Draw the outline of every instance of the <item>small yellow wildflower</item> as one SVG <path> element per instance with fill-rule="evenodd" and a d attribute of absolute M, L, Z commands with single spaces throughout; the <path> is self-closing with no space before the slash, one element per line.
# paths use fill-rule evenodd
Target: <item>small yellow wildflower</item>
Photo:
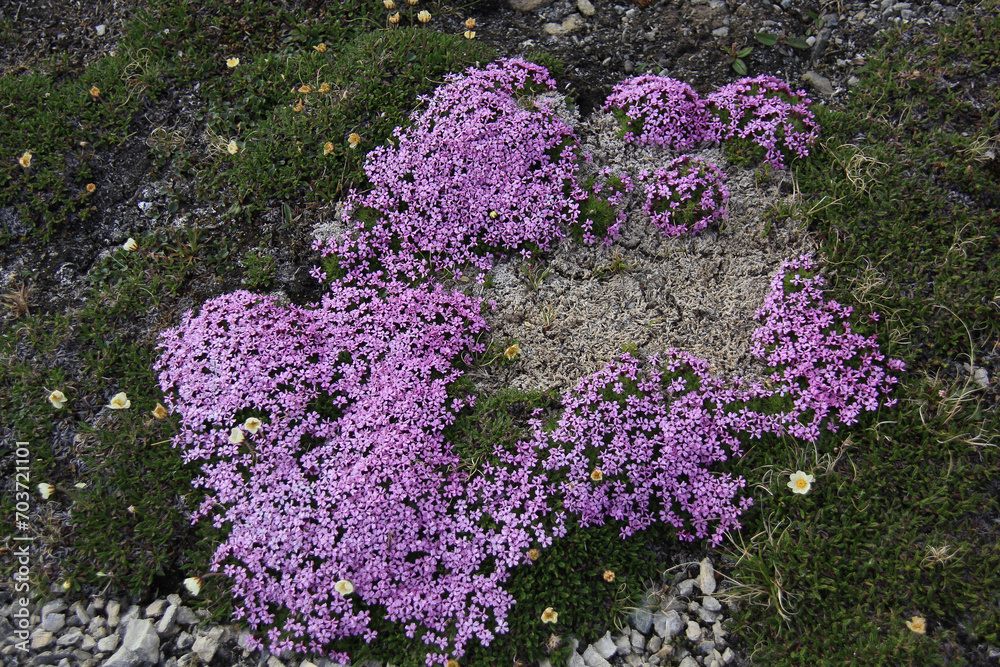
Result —
<path fill-rule="evenodd" d="M 554 624 L 558 622 L 558 613 L 553 610 L 554 609 L 550 607 L 545 609 L 541 617 L 542 623 L 550 623 Z"/>
<path fill-rule="evenodd" d="M 917 616 L 913 616 L 910 621 L 906 621 L 906 626 L 914 633 L 922 635 L 926 634 L 926 621 L 923 617 Z"/>
<path fill-rule="evenodd" d="M 601 481 L 603 478 L 603 472 L 599 469 L 594 469 L 590 475 L 591 480 L 596 481 Z"/>
<path fill-rule="evenodd" d="M 814 476 L 806 473 L 800 470 L 791 475 L 790 480 L 786 485 L 796 494 L 805 494 L 809 492 L 811 488 L 811 485 L 815 480 Z"/>
<path fill-rule="evenodd" d="M 507 348 L 504 352 L 504 356 L 509 360 L 513 360 L 521 351 L 519 344 L 515 343 Z"/>
<path fill-rule="evenodd" d="M 419 3 L 417 2 L 420 0 L 407 0 L 407 4 L 411 6 L 414 6 Z"/>
<path fill-rule="evenodd" d="M 256 434 L 259 430 L 263 422 L 259 419 L 254 417 L 249 417 L 244 423 L 244 428 L 252 434 Z"/>
<path fill-rule="evenodd" d="M 383 4 L 387 10 L 391 11 L 395 8 L 395 4 L 393 0 L 383 0 Z"/>
<path fill-rule="evenodd" d="M 192 595 L 197 596 L 200 592 L 203 582 L 200 577 L 191 577 L 184 580 L 183 584 L 185 587 Z"/>
<path fill-rule="evenodd" d="M 400 20 L 400 15 L 398 11 L 394 14 L 389 16 L 388 21 L 392 24 L 398 24 Z"/>
<path fill-rule="evenodd" d="M 89 92 L 90 96 L 95 99 L 99 97 L 101 93 L 100 89 L 93 85 Z"/>
<path fill-rule="evenodd" d="M 469 30 L 474 30 L 476 26 L 476 22 L 475 18 L 470 17 L 465 21 L 465 25 L 468 31 Z"/>
<path fill-rule="evenodd" d="M 335 590 L 343 596 L 349 595 L 354 592 L 354 586 L 350 581 L 342 579 L 335 583 Z"/>
<path fill-rule="evenodd" d="M 605 570 L 603 574 L 603 579 L 607 582 L 613 582 L 616 576 L 614 572 L 610 570 Z"/>
<path fill-rule="evenodd" d="M 150 412 L 157 419 L 162 420 L 168 416 L 168 410 L 161 403 L 157 402 L 156 408 Z"/>
<path fill-rule="evenodd" d="M 110 409 L 117 410 L 121 410 L 129 408 L 131 403 L 124 392 L 120 392 L 112 398 L 108 406 Z"/>
<path fill-rule="evenodd" d="M 540 550 L 533 548 L 528 551 L 528 558 L 532 561 L 537 561 L 540 557 Z"/>
<path fill-rule="evenodd" d="M 328 155 L 334 151 L 334 144 L 331 142 L 327 142 L 324 144 L 323 153 L 324 155 Z"/>
<path fill-rule="evenodd" d="M 320 85 L 319 89 L 318 89 L 320 93 L 328 93 L 331 89 L 331 87 L 329 83 L 324 82 Z"/>
<path fill-rule="evenodd" d="M 40 494 L 42 498 L 46 500 L 52 496 L 55 492 L 55 486 L 49 483 L 40 483 L 37 487 Z"/>
<path fill-rule="evenodd" d="M 30 167 L 31 165 L 33 155 L 30 150 L 24 153 L 19 159 L 19 163 L 22 167 L 26 169 Z"/>
<path fill-rule="evenodd" d="M 226 60 L 227 67 L 231 69 L 239 66 L 240 62 L 239 58 L 233 57 L 235 58 L 230 58 Z"/>
<path fill-rule="evenodd" d="M 127 251 L 131 252 L 138 249 L 137 242 L 133 238 L 129 237 L 123 245 L 122 248 Z"/>
<path fill-rule="evenodd" d="M 127 512 L 133 515 L 135 515 L 136 511 L 135 505 L 131 505 L 126 508 Z"/>
<path fill-rule="evenodd" d="M 239 146 L 235 140 L 231 140 L 227 146 L 227 151 L 232 155 L 236 155 L 239 151 Z"/>
<path fill-rule="evenodd" d="M 423 10 L 418 13 L 417 17 L 420 22 L 427 24 L 431 19 L 431 13 L 425 10 Z"/>
<path fill-rule="evenodd" d="M 498 212 L 494 210 L 489 212 L 489 216 L 490 218 L 495 220 L 498 216 Z"/>
<path fill-rule="evenodd" d="M 453 659 L 449 659 L 446 663 L 446 667 L 460 667 L 458 661 Z"/>
<path fill-rule="evenodd" d="M 241 428 L 239 427 L 233 427 L 227 440 L 232 444 L 239 444 L 244 441 L 245 437 Z"/>
<path fill-rule="evenodd" d="M 348 142 L 351 148 L 356 148 L 359 144 L 361 140 L 360 135 L 356 133 L 352 133 L 348 138 Z"/>
<path fill-rule="evenodd" d="M 308 94 L 312 93 L 313 90 L 311 86 L 307 85 L 302 85 L 298 90 L 298 92 L 304 94 Z"/>
<path fill-rule="evenodd" d="M 56 390 L 51 392 L 48 398 L 49 402 L 57 409 L 63 408 L 68 399 L 65 396 L 63 392 L 59 390 Z"/>
<path fill-rule="evenodd" d="M 303 110 L 304 106 L 302 100 L 300 99 L 293 108 L 294 112 L 300 112 Z"/>
<path fill-rule="evenodd" d="M 324 42 L 319 44 L 314 47 L 314 48 L 317 52 L 324 53 L 327 51 L 327 47 Z"/>
<path fill-rule="evenodd" d="M 475 38 L 476 34 L 474 31 L 468 30 L 464 33 L 465 38 L 470 40 Z"/>
<path fill-rule="evenodd" d="M 93 194 L 96 190 L 96 185 L 93 183 L 88 183 L 85 187 L 85 189 L 88 193 Z"/>

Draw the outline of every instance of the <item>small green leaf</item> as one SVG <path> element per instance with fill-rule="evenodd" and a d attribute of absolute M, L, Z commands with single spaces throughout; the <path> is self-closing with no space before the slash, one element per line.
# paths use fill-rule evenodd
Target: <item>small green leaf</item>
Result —
<path fill-rule="evenodd" d="M 282 209 L 283 217 L 286 223 L 292 223 L 293 213 L 291 207 L 286 203 L 282 203 Z"/>
<path fill-rule="evenodd" d="M 771 33 L 765 32 L 761 32 L 759 33 L 755 33 L 754 37 L 757 41 L 766 46 L 772 46 L 776 44 L 778 39 L 777 35 Z"/>
<path fill-rule="evenodd" d="M 749 46 L 739 51 L 736 55 L 738 59 L 744 58 L 751 54 L 754 48 L 753 46 Z"/>
<path fill-rule="evenodd" d="M 747 76 L 747 69 L 745 63 L 740 59 L 736 59 L 733 63 L 732 68 L 738 75 L 743 76 Z"/>
<path fill-rule="evenodd" d="M 807 49 L 811 48 L 809 44 L 803 38 L 799 37 L 789 37 L 787 40 L 788 45 L 800 49 Z"/>

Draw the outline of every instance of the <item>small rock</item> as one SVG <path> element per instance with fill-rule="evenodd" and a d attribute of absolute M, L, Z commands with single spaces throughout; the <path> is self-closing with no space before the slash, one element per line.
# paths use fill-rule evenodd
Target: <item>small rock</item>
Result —
<path fill-rule="evenodd" d="M 572 651 L 567 661 L 567 667 L 587 667 L 583 657 L 575 651 Z"/>
<path fill-rule="evenodd" d="M 182 604 L 182 600 L 180 596 L 176 594 L 171 594 L 167 596 L 168 605 L 180 607 Z"/>
<path fill-rule="evenodd" d="M 698 586 L 705 595 L 711 595 L 715 592 L 717 584 L 714 575 L 714 569 L 711 559 L 705 558 L 699 563 L 699 573 L 697 581 Z"/>
<path fill-rule="evenodd" d="M 44 604 L 39 612 L 40 618 L 44 618 L 49 614 L 57 614 L 65 612 L 68 608 L 67 604 L 61 599 L 57 599 Z"/>
<path fill-rule="evenodd" d="M 145 662 L 133 652 L 123 647 L 122 647 L 102 664 L 102 667 L 138 667 Z"/>
<path fill-rule="evenodd" d="M 605 635 L 592 645 L 595 649 L 606 661 L 616 654 L 617 648 L 612 639 L 609 630 Z"/>
<path fill-rule="evenodd" d="M 721 613 L 708 611 L 707 609 L 702 608 L 697 611 L 700 620 L 705 623 L 710 625 L 718 621 L 723 617 Z"/>
<path fill-rule="evenodd" d="M 631 642 L 632 648 L 635 652 L 639 653 L 644 651 L 646 647 L 646 638 L 644 634 L 633 628 L 631 635 Z"/>
<path fill-rule="evenodd" d="M 587 667 L 610 667 L 610 663 L 595 649 L 594 645 L 589 645 L 583 655 L 583 660 Z"/>
<path fill-rule="evenodd" d="M 727 665 L 731 663 L 735 660 L 735 654 L 732 649 L 727 647 L 722 655 L 723 663 Z"/>
<path fill-rule="evenodd" d="M 635 68 L 634 63 L 630 60 L 625 60 L 623 64 L 623 69 L 624 73 L 629 74 L 633 73 Z"/>
<path fill-rule="evenodd" d="M 641 606 L 634 610 L 629 619 L 632 626 L 641 633 L 648 634 L 653 624 L 653 615 L 649 610 Z"/>
<path fill-rule="evenodd" d="M 41 650 L 46 648 L 54 643 L 55 637 L 52 632 L 42 631 L 33 637 L 30 646 L 31 650 Z"/>
<path fill-rule="evenodd" d="M 192 651 L 198 654 L 198 656 L 204 663 L 210 663 L 218 647 L 223 631 L 222 627 L 213 627 L 207 635 L 199 636 L 192 647 Z"/>
<path fill-rule="evenodd" d="M 678 667 L 702 667 L 698 663 L 692 656 L 687 656 L 680 662 Z"/>
<path fill-rule="evenodd" d="M 198 623 L 199 619 L 193 610 L 183 605 L 178 611 L 175 621 L 181 625 L 192 625 Z"/>
<path fill-rule="evenodd" d="M 83 641 L 84 635 L 78 626 L 70 628 L 58 638 L 57 643 L 58 646 L 75 646 Z"/>
<path fill-rule="evenodd" d="M 116 634 L 112 634 L 100 639 L 97 643 L 98 652 L 107 653 L 114 651 L 117 647 L 119 642 L 119 636 Z"/>
<path fill-rule="evenodd" d="M 132 652 L 141 659 L 150 662 L 155 663 L 159 661 L 159 638 L 150 620 L 134 618 L 128 622 L 126 633 L 122 643 L 122 649 Z"/>
<path fill-rule="evenodd" d="M 174 645 L 177 650 L 185 651 L 193 645 L 195 640 L 193 636 L 189 633 L 181 631 L 174 640 Z"/>
<path fill-rule="evenodd" d="M 677 587 L 678 594 L 683 597 L 687 597 L 690 596 L 696 584 L 696 581 L 692 579 L 685 579 L 678 584 Z M 714 584 L 714 578 L 713 581 Z"/>
<path fill-rule="evenodd" d="M 596 12 L 594 7 L 590 0 L 577 0 L 577 8 L 580 13 L 585 16 L 593 16 Z"/>
<path fill-rule="evenodd" d="M 152 619 L 159 618 L 163 612 L 167 605 L 166 601 L 161 599 L 156 600 L 147 607 L 145 612 L 147 618 Z"/>
<path fill-rule="evenodd" d="M 662 646 L 662 640 L 660 636 L 654 634 L 648 641 L 646 646 L 646 650 L 650 653 L 656 654 L 661 648 Z"/>
<path fill-rule="evenodd" d="M 513 9 L 518 11 L 529 12 L 545 7 L 552 3 L 553 0 L 510 0 L 510 4 Z"/>
<path fill-rule="evenodd" d="M 689 641 L 697 643 L 702 637 L 703 632 L 701 627 L 696 621 L 689 621 L 687 624 L 686 635 Z"/>
<path fill-rule="evenodd" d="M 267 661 L 267 667 L 285 667 L 284 663 L 275 656 L 271 655 Z"/>
<path fill-rule="evenodd" d="M 615 638 L 615 644 L 617 648 L 617 654 L 624 656 L 628 656 L 632 651 L 630 637 L 622 635 Z"/>
<path fill-rule="evenodd" d="M 162 637 L 171 635 L 175 628 L 175 620 L 178 610 L 177 606 L 171 605 L 164 611 L 156 628 L 157 634 Z"/>
<path fill-rule="evenodd" d="M 802 75 L 802 79 L 807 82 L 819 93 L 824 96 L 831 96 L 834 94 L 835 90 L 829 79 L 813 71 L 809 71 Z"/>
<path fill-rule="evenodd" d="M 696 651 L 700 654 L 704 656 L 708 656 L 715 650 L 715 646 L 714 642 L 708 640 L 700 642 L 697 646 Z"/>
<path fill-rule="evenodd" d="M 94 616 L 90 622 L 88 626 L 87 633 L 92 635 L 99 630 L 105 628 L 107 621 L 102 617 L 98 616 Z"/>
<path fill-rule="evenodd" d="M 104 36 L 106 32 L 106 27 L 104 24 L 100 24 L 94 27 L 96 31 L 98 36 Z"/>
<path fill-rule="evenodd" d="M 702 601 L 702 606 L 706 609 L 713 612 L 717 612 L 721 611 L 722 607 L 720 602 L 716 599 L 710 596 L 705 596 Z"/>
<path fill-rule="evenodd" d="M 543 28 L 547 34 L 555 36 L 564 36 L 585 25 L 585 20 L 580 14 L 574 13 L 563 20 L 561 24 L 557 23 L 548 23 L 544 24 Z"/>
<path fill-rule="evenodd" d="M 712 31 L 713 36 L 720 38 L 724 38 L 728 36 L 729 32 L 729 26 L 723 26 Z"/>
<path fill-rule="evenodd" d="M 108 602 L 106 607 L 107 623 L 109 627 L 113 628 L 117 627 L 120 621 L 119 612 L 120 614 L 120 602 L 113 600 Z"/>
<path fill-rule="evenodd" d="M 91 652 L 97 643 L 96 639 L 90 635 L 85 634 L 82 641 L 80 645 L 80 649 L 87 652 Z"/>
<path fill-rule="evenodd" d="M 56 633 L 66 626 L 65 615 L 57 613 L 50 613 L 43 616 L 43 620 L 41 626 L 45 631 Z"/>

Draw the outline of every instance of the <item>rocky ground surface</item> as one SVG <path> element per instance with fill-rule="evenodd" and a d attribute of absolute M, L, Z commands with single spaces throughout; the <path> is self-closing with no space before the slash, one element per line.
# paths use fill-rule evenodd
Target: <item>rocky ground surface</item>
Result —
<path fill-rule="evenodd" d="M 948 22 L 965 4 L 847 0 L 831 3 L 700 0 L 557 0 L 478 0 L 460 12 L 442 3 L 437 28 L 460 34 L 466 16 L 477 17 L 477 37 L 509 57 L 539 50 L 555 54 L 567 64 L 564 90 L 577 96 L 581 127 L 593 127 L 594 149 L 602 148 L 599 108 L 612 86 L 630 75 L 652 72 L 686 80 L 702 93 L 739 78 L 732 67 L 734 54 L 746 45 L 756 47 L 743 60 L 750 75 L 771 74 L 805 87 L 819 101 L 834 105 L 854 85 L 880 31 L 900 22 Z M 746 350 L 718 327 L 721 266 L 735 255 L 719 255 L 726 231 L 654 247 L 651 233 L 635 223 L 618 249 L 632 269 L 604 281 L 586 280 L 611 259 L 599 248 L 561 262 L 550 256 L 551 279 L 535 292 L 526 292 L 513 267 L 498 267 L 497 288 L 507 296 L 496 323 L 498 333 L 531 342 L 553 358 L 525 359 L 520 374 L 523 387 L 565 387 L 623 342 L 609 335 L 605 351 L 576 368 L 573 337 L 594 332 L 567 330 L 576 316 L 566 311 L 557 325 L 546 329 L 545 318 L 565 300 L 571 279 L 590 284 L 592 303 L 615 299 L 622 303 L 622 320 L 610 319 L 632 343 L 637 334 L 659 339 L 656 345 L 675 345 L 684 338 L 736 342 L 715 352 L 723 370 L 739 369 Z M 235 627 L 204 625 L 174 591 L 156 591 L 161 600 L 64 599 L 54 592 L 33 608 L 27 654 L 16 646 L 9 598 L 0 605 L 0 656 L 4 665 L 303 665 L 304 658 L 244 652 Z M 180 90 L 170 106 L 150 110 L 134 129 L 136 135 L 114 155 L 104 157 L 101 208 L 85 227 L 75 230 L 56 248 L 39 248 L 30 241 L 0 249 L 0 281 L 24 269 L 38 276 L 33 307 L 55 312 L 78 307 L 79 284 L 100 255 L 154 224 L 144 209 L 167 206 L 157 187 L 169 174 L 150 172 L 152 161 L 146 140 L 156 126 L 178 126 L 195 138 L 205 132 L 194 120 L 195 96 Z M 647 596 L 648 608 L 634 612 L 624 633 L 614 630 L 592 645 L 578 646 L 571 667 L 670 665 L 748 664 L 737 638 L 726 636 L 725 605 L 715 589 L 715 574 L 704 562 L 669 579 Z M 0 10 L 13 27 L 0 51 L 0 73 L 31 69 L 58 52 L 85 64 L 116 48 L 125 22 L 141 0 L 12 0 Z M 301 269 L 316 260 L 311 247 L 313 226 L 336 219 L 336 205 L 297 208 L 303 223 L 291 237 L 278 237 L 278 278 L 291 298 L 307 299 L 310 288 Z M 763 190 L 747 182 L 745 199 L 733 201 L 733 217 L 760 224 L 759 213 L 772 197 L 788 196 L 788 185 L 780 178 Z M 669 253 L 692 260 L 676 263 L 675 284 L 693 285 L 685 295 L 662 284 L 654 296 L 648 291 L 656 260 Z M 691 331 L 648 324 L 655 319 L 682 321 L 684 313 L 695 313 Z M 775 46 L 764 46 L 753 38 L 758 31 L 779 36 Z M 232 229 L 233 238 L 260 238 L 260 229 Z M 214 211 L 179 214 L 171 223 L 180 225 L 186 215 L 208 220 Z M 756 283 L 774 265 L 770 258 L 755 270 Z M 808 245 L 807 239 L 791 239 L 796 230 L 777 230 L 792 242 Z M 273 214 L 262 219 L 280 221 L 280 203 L 275 203 Z M 755 297 L 750 295 L 740 307 L 752 310 Z M 499 380 L 487 374 L 477 380 L 485 385 Z M 666 306 L 656 318 L 649 304 Z M 625 318 L 643 325 L 633 333 Z M 734 250 L 746 240 L 730 238 Z M 758 245 L 772 242 L 758 233 Z M 634 151 L 632 160 L 650 159 Z M 808 48 L 791 46 L 801 38 Z"/>

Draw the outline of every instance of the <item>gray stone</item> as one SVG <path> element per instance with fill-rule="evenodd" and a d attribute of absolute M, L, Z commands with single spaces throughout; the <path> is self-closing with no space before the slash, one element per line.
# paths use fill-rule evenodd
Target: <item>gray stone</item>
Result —
<path fill-rule="evenodd" d="M 85 634 L 81 643 L 80 648 L 81 650 L 89 652 L 93 650 L 96 646 L 97 640 L 93 637 L 91 635 Z"/>
<path fill-rule="evenodd" d="M 608 660 L 615 655 L 617 648 L 612 639 L 609 630 L 607 633 L 592 645 L 605 660 Z"/>
<path fill-rule="evenodd" d="M 123 647 L 122 647 L 102 664 L 102 667 L 138 667 L 143 664 L 143 660 L 133 652 Z"/>
<path fill-rule="evenodd" d="M 643 652 L 646 647 L 646 639 L 645 635 L 637 630 L 633 629 L 631 636 L 631 644 L 634 651 L 639 652 Z"/>
<path fill-rule="evenodd" d="M 682 581 L 677 585 L 678 596 L 687 597 L 691 595 L 695 586 L 697 582 L 692 579 L 686 579 Z"/>
<path fill-rule="evenodd" d="M 623 69 L 624 73 L 629 74 L 633 73 L 635 68 L 633 61 L 629 60 L 625 60 L 623 64 Z"/>
<path fill-rule="evenodd" d="M 176 649 L 183 651 L 188 649 L 193 645 L 195 640 L 194 636 L 189 633 L 181 631 L 174 640 L 174 645 Z"/>
<path fill-rule="evenodd" d="M 90 634 L 94 634 L 97 630 L 105 628 L 107 622 L 103 617 L 99 616 L 94 616 L 91 620 L 88 626 L 87 633 Z"/>
<path fill-rule="evenodd" d="M 732 649 L 727 647 L 722 655 L 723 663 L 727 665 L 731 663 L 735 660 L 736 656 Z"/>
<path fill-rule="evenodd" d="M 41 627 L 46 631 L 56 633 L 66 626 L 65 615 L 60 613 L 48 613 L 43 616 Z"/>
<path fill-rule="evenodd" d="M 567 667 L 587 667 L 586 663 L 581 655 L 575 651 L 572 651 L 567 661 Z"/>
<path fill-rule="evenodd" d="M 622 635 L 614 639 L 618 654 L 624 656 L 629 655 L 632 651 L 630 638 L 626 636 Z"/>
<path fill-rule="evenodd" d="M 630 667 L 640 667 L 643 663 L 642 657 L 635 654 L 629 653 L 625 658 L 625 663 Z"/>
<path fill-rule="evenodd" d="M 158 599 L 146 607 L 145 614 L 147 618 L 152 619 L 159 618 L 167 606 L 166 600 Z"/>
<path fill-rule="evenodd" d="M 696 648 L 696 652 L 704 656 L 708 656 L 715 650 L 715 646 L 714 642 L 705 640 L 699 643 Z"/>
<path fill-rule="evenodd" d="M 629 618 L 630 623 L 635 629 L 644 634 L 648 634 L 653 624 L 653 614 L 645 606 L 640 606 L 633 611 Z"/>
<path fill-rule="evenodd" d="M 83 641 L 84 635 L 78 626 L 70 628 L 58 638 L 57 643 L 58 646 L 75 646 Z"/>
<path fill-rule="evenodd" d="M 182 600 L 180 596 L 176 594 L 171 594 L 167 596 L 168 605 L 180 607 L 182 604 Z"/>
<path fill-rule="evenodd" d="M 199 619 L 193 610 L 185 606 L 181 606 L 177 614 L 175 622 L 181 625 L 192 625 L 198 623 Z"/>
<path fill-rule="evenodd" d="M 713 36 L 720 38 L 724 38 L 728 36 L 729 32 L 729 26 L 723 26 L 712 31 Z"/>
<path fill-rule="evenodd" d="M 646 646 L 646 650 L 650 653 L 655 654 L 661 649 L 662 645 L 662 640 L 660 636 L 654 634 L 648 641 Z"/>
<path fill-rule="evenodd" d="M 683 601 L 674 596 L 669 596 L 661 602 L 660 608 L 664 613 L 671 611 L 681 612 L 685 610 L 685 605 Z"/>
<path fill-rule="evenodd" d="M 527 12 L 535 11 L 537 9 L 545 7 L 552 3 L 554 0 L 510 0 L 511 7 L 515 10 Z"/>
<path fill-rule="evenodd" d="M 654 615 L 654 625 L 656 634 L 667 642 L 684 629 L 684 625 L 677 611 L 671 610 L 665 613 L 661 611 Z"/>
<path fill-rule="evenodd" d="M 718 600 L 713 597 L 709 596 L 705 596 L 702 601 L 702 606 L 709 611 L 715 612 L 719 612 L 722 608 L 721 604 Z"/>
<path fill-rule="evenodd" d="M 717 621 L 713 624 L 712 628 L 714 640 L 717 645 L 724 646 L 725 642 L 724 638 L 728 635 L 727 631 L 722 627 L 721 622 Z"/>
<path fill-rule="evenodd" d="M 717 584 L 714 575 L 714 569 L 711 559 L 705 558 L 699 564 L 700 569 L 697 581 L 697 585 L 705 595 L 711 595 L 715 592 Z"/>
<path fill-rule="evenodd" d="M 593 16 L 596 12 L 594 7 L 590 0 L 577 0 L 577 8 L 580 13 L 585 16 Z"/>
<path fill-rule="evenodd" d="M 688 640 L 695 643 L 699 641 L 703 634 L 701 626 L 696 621 L 690 621 L 687 623 L 686 634 Z"/>
<path fill-rule="evenodd" d="M 583 655 L 583 660 L 587 667 L 610 667 L 610 663 L 594 648 L 594 645 L 589 645 Z"/>
<path fill-rule="evenodd" d="M 80 621 L 81 626 L 88 626 L 92 620 L 92 616 L 86 609 L 80 601 L 71 606 L 70 611 L 74 613 L 76 618 Z"/>
<path fill-rule="evenodd" d="M 820 94 L 824 96 L 832 96 L 835 91 L 834 87 L 829 79 L 813 71 L 809 71 L 802 75 L 802 79 L 808 83 Z"/>
<path fill-rule="evenodd" d="M 131 605 L 125 613 L 120 616 L 120 625 L 127 628 L 129 624 L 132 621 L 141 617 L 141 608 L 136 605 Z"/>
<path fill-rule="evenodd" d="M 113 628 L 117 627 L 120 622 L 119 612 L 120 614 L 120 602 L 113 600 L 107 603 L 106 609 L 107 623 L 109 627 Z"/>
<path fill-rule="evenodd" d="M 99 25 L 95 26 L 95 32 L 96 30 L 98 36 L 104 36 L 106 32 L 106 25 L 104 24 L 97 24 Z"/>
<path fill-rule="evenodd" d="M 163 613 L 156 627 L 157 634 L 162 637 L 172 635 L 176 628 L 175 619 L 179 608 L 171 604 Z"/>
<path fill-rule="evenodd" d="M 698 663 L 692 656 L 687 656 L 680 662 L 678 667 L 702 667 Z"/>
<path fill-rule="evenodd" d="M 89 633 L 96 639 L 101 639 L 109 635 L 109 631 L 107 627 L 102 626 Z"/>
<path fill-rule="evenodd" d="M 710 625 L 718 621 L 722 618 L 722 614 L 715 612 L 708 611 L 708 610 L 703 608 L 698 610 L 697 614 L 701 621 L 705 623 Z"/>
<path fill-rule="evenodd" d="M 46 648 L 54 643 L 55 637 L 52 632 L 43 631 L 32 637 L 30 645 L 31 650 L 41 650 Z"/>
<path fill-rule="evenodd" d="M 574 13 L 564 19 L 561 24 L 557 23 L 548 23 L 544 24 L 543 29 L 547 34 L 555 36 L 565 36 L 585 25 L 585 20 L 580 14 Z"/>
<path fill-rule="evenodd" d="M 285 667 L 284 663 L 275 656 L 271 655 L 268 659 L 266 663 L 267 667 Z"/>
<path fill-rule="evenodd" d="M 207 634 L 198 636 L 192 647 L 192 651 L 198 654 L 199 658 L 205 663 L 209 663 L 217 650 L 224 630 L 220 627 L 213 627 Z"/>
<path fill-rule="evenodd" d="M 51 601 L 44 604 L 39 611 L 40 618 L 44 618 L 49 614 L 57 614 L 65 612 L 68 608 L 66 603 L 61 599 L 58 599 Z"/>
<path fill-rule="evenodd" d="M 126 633 L 122 643 L 122 648 L 135 654 L 142 660 L 155 663 L 159 661 L 159 649 L 160 643 L 159 638 L 150 620 L 133 618 L 128 623 Z"/>

